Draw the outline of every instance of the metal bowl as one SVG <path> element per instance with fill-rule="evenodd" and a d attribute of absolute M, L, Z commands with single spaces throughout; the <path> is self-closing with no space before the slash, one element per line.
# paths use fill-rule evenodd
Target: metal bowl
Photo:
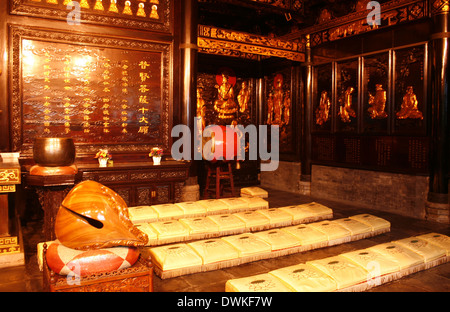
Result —
<path fill-rule="evenodd" d="M 36 138 L 33 147 L 33 156 L 34 160 L 38 165 L 48 167 L 65 166 L 69 166 L 73 164 L 75 160 L 75 146 L 72 138 Z"/>

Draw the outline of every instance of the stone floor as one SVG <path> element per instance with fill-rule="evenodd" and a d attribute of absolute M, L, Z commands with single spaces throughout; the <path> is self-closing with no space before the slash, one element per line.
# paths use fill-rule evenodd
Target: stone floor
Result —
<path fill-rule="evenodd" d="M 361 213 L 371 213 L 391 221 L 391 232 L 371 238 L 278 258 L 274 259 L 264 260 L 225 269 L 188 275 L 175 278 L 162 280 L 154 275 L 154 292 L 223 292 L 225 283 L 229 279 L 269 272 L 274 269 L 304 262 L 309 260 L 323 258 L 354 250 L 365 248 L 378 244 L 415 235 L 431 232 L 438 232 L 450 236 L 450 224 L 441 224 L 380 211 L 371 210 L 355 206 L 274 190 L 269 190 L 269 207 L 277 207 L 314 201 L 319 202 L 333 209 L 335 218 L 345 217 Z M 42 274 L 38 268 L 36 258 L 36 244 L 42 240 L 42 223 L 41 219 L 28 220 L 24 225 L 23 230 L 26 257 L 24 266 L 20 266 L 0 269 L 0 292 L 42 292 Z M 374 292 L 450 292 L 450 262 L 368 290 Z"/>

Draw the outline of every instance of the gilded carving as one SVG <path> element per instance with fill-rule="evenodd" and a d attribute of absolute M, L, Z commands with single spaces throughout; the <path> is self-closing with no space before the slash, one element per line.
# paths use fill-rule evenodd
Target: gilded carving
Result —
<path fill-rule="evenodd" d="M 381 84 L 377 84 L 376 87 L 375 95 L 372 95 L 369 91 L 369 98 L 368 103 L 370 107 L 368 108 L 368 112 L 370 116 L 370 118 L 374 119 L 381 118 L 387 118 L 387 113 L 385 112 L 386 98 L 386 92 Z"/>
<path fill-rule="evenodd" d="M 142 0 L 141 2 L 126 0 L 94 0 L 91 6 L 87 0 L 78 1 L 83 12 L 82 11 L 80 22 L 122 27 L 133 28 L 142 30 L 170 32 L 171 6 L 171 1 L 165 0 L 157 3 L 153 0 L 152 5 L 145 6 Z M 36 16 L 60 20 L 67 20 L 69 14 L 74 7 L 70 5 L 70 1 L 52 0 L 53 2 L 30 0 L 10 0 L 11 4 L 11 14 L 16 14 L 30 16 Z"/>
<path fill-rule="evenodd" d="M 290 93 L 287 89 L 286 92 L 283 88 L 283 83 L 284 79 L 282 74 L 277 74 L 274 79 L 273 90 L 269 93 L 268 104 L 268 113 L 267 124 L 283 126 L 284 125 L 288 125 L 290 122 L 290 108 L 291 104 Z"/>
<path fill-rule="evenodd" d="M 316 116 L 316 124 L 318 125 L 322 125 L 328 121 L 329 119 L 329 115 L 331 104 L 331 102 L 328 96 L 328 92 L 326 91 L 322 91 L 321 94 L 319 106 L 317 107 L 315 112 Z"/>
<path fill-rule="evenodd" d="M 239 107 L 235 101 L 235 97 L 233 85 L 229 81 L 229 75 L 226 73 L 222 73 L 220 77 L 221 77 L 221 81 L 215 87 L 217 90 L 217 98 L 214 102 L 214 108 L 218 113 L 218 118 L 221 119 L 230 120 L 234 118 Z"/>
<path fill-rule="evenodd" d="M 18 169 L 0 169 L 0 183 L 1 185 L 18 184 L 20 183 L 20 170 Z"/>
<path fill-rule="evenodd" d="M 345 91 L 343 95 L 339 100 L 340 105 L 338 114 L 343 122 L 347 123 L 351 122 L 351 117 L 355 118 L 356 114 L 352 106 L 353 105 L 352 100 L 354 89 L 353 87 L 349 86 Z"/>
<path fill-rule="evenodd" d="M 418 119 L 422 120 L 423 116 L 422 112 L 419 111 L 418 106 L 418 101 L 412 86 L 408 86 L 402 102 L 400 111 L 397 112 L 396 115 L 398 119 L 407 119 L 409 118 L 414 119 Z"/>
<path fill-rule="evenodd" d="M 245 33 L 218 28 L 209 26 L 199 25 L 198 34 L 198 46 L 201 52 L 213 54 L 219 54 L 220 50 L 225 55 L 242 57 L 240 56 L 254 55 L 273 56 L 303 62 L 305 59 L 304 50 L 305 52 L 305 46 L 303 42 L 288 41 L 279 39 Z"/>
<path fill-rule="evenodd" d="M 450 12 L 450 0 L 434 0 L 432 3 L 432 11 L 434 14 L 441 13 L 446 13 Z"/>
<path fill-rule="evenodd" d="M 333 18 L 330 12 L 326 9 L 323 10 L 317 24 L 314 26 L 303 29 L 296 34 L 296 37 L 303 37 L 310 33 L 311 39 L 311 45 L 316 46 L 326 42 L 337 40 L 343 38 L 368 32 L 378 28 L 393 26 L 402 23 L 408 22 L 427 17 L 427 11 L 428 1 L 422 0 L 412 2 L 408 0 L 395 0 L 381 4 L 381 26 L 374 24 L 370 26 L 367 22 L 367 17 L 368 11 L 360 9 L 355 12 L 337 18 Z M 435 0 L 433 4 L 433 10 L 436 12 L 441 12 L 448 9 L 448 0 Z M 360 1 L 359 7 L 368 1 Z"/>

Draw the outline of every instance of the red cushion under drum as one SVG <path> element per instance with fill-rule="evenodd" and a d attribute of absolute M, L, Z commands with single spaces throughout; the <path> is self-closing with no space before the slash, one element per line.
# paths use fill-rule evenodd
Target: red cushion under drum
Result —
<path fill-rule="evenodd" d="M 116 247 L 84 251 L 72 249 L 64 246 L 58 243 L 52 243 L 48 248 L 46 254 L 47 265 L 56 273 L 62 275 L 67 275 L 84 276 L 99 273 L 109 272 L 130 267 L 136 262 L 139 256 L 139 252 L 137 248 L 133 247 Z"/>

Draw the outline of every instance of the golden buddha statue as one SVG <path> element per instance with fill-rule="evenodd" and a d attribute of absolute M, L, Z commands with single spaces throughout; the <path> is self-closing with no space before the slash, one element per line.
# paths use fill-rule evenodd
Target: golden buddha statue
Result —
<path fill-rule="evenodd" d="M 205 120 L 206 104 L 204 99 L 203 98 L 203 89 L 201 88 L 197 88 L 197 112 L 196 117 L 201 117 L 202 119 L 202 129 L 206 128 L 205 127 Z"/>
<path fill-rule="evenodd" d="M 283 120 L 283 124 L 288 125 L 290 122 L 290 110 L 291 104 L 290 91 L 286 91 L 286 93 L 284 101 L 284 105 Z"/>
<path fill-rule="evenodd" d="M 351 122 L 350 116 L 351 117 L 356 117 L 356 114 L 352 107 L 352 94 L 354 90 L 354 88 L 352 87 L 348 87 L 345 92 L 343 98 L 343 105 L 340 106 L 339 113 L 340 117 L 343 122 L 347 123 Z"/>
<path fill-rule="evenodd" d="M 400 119 L 405 119 L 409 118 L 416 119 L 423 119 L 423 114 L 419 111 L 418 106 L 418 101 L 416 95 L 414 94 L 413 87 L 408 85 L 406 93 L 403 97 L 403 101 L 402 102 L 400 111 L 396 113 L 397 118 Z"/>
<path fill-rule="evenodd" d="M 369 95 L 369 106 L 368 111 L 371 118 L 374 119 L 379 118 L 377 119 L 385 118 L 387 117 L 387 113 L 385 112 L 386 96 L 386 92 L 383 88 L 381 84 L 376 84 L 376 89 L 375 96 L 373 96 L 370 92 Z"/>
<path fill-rule="evenodd" d="M 247 81 L 243 81 L 242 83 L 242 87 L 237 97 L 240 109 L 238 110 L 242 113 L 244 113 L 248 108 L 248 104 L 250 97 L 250 90 L 249 90 Z"/>
<path fill-rule="evenodd" d="M 219 119 L 229 119 L 235 117 L 235 113 L 236 113 L 238 109 L 238 105 L 235 103 L 233 86 L 228 81 L 228 75 L 222 73 L 222 83 L 219 87 L 218 85 L 214 86 L 218 89 L 218 99 L 214 103 L 214 108 L 219 114 Z"/>
<path fill-rule="evenodd" d="M 329 99 L 327 91 L 322 91 L 321 94 L 319 105 L 316 110 L 316 124 L 318 125 L 322 125 L 328 121 L 329 117 L 329 112 L 331 105 L 330 99 Z"/>
<path fill-rule="evenodd" d="M 273 103 L 273 120 L 272 124 L 277 125 L 282 125 L 282 120 L 284 104 L 285 97 L 282 88 L 283 79 L 278 77 L 276 77 L 274 82 Z"/>
<path fill-rule="evenodd" d="M 271 91 L 269 94 L 268 101 L 268 105 L 267 122 L 265 122 L 269 125 L 271 125 L 272 124 L 273 116 L 274 101 L 273 100 L 273 94 Z"/>

